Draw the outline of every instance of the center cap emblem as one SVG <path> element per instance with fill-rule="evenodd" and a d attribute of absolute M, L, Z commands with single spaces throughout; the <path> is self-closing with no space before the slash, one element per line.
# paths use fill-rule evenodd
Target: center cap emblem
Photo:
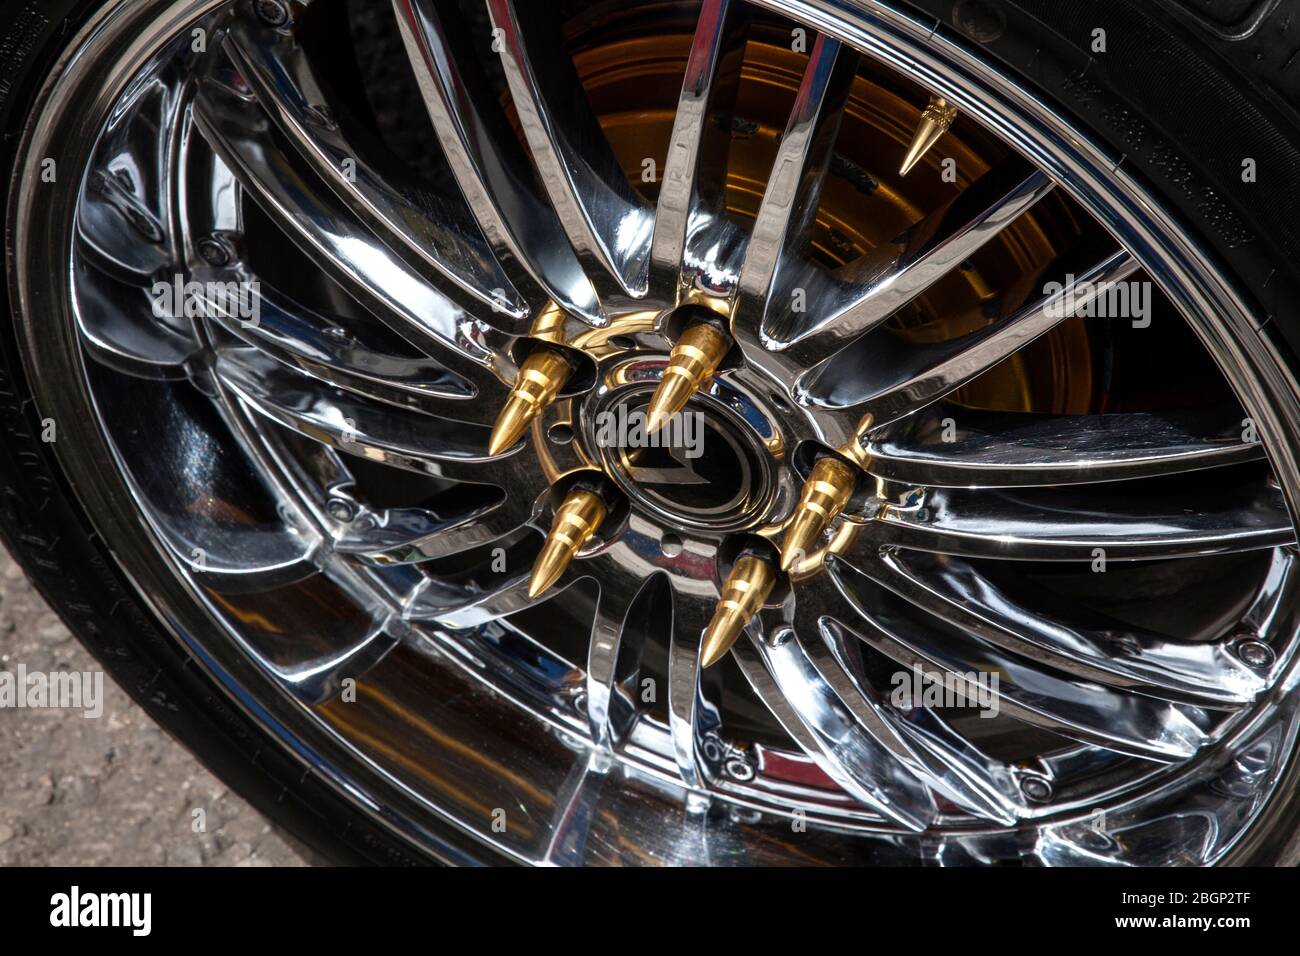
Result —
<path fill-rule="evenodd" d="M 631 497 L 670 522 L 678 522 L 712 530 L 723 530 L 748 524 L 765 502 L 769 468 L 764 448 L 744 421 L 713 402 L 694 401 L 661 430 L 647 435 L 645 427 L 648 395 L 630 398 L 607 411 L 596 440 L 612 475 Z"/>

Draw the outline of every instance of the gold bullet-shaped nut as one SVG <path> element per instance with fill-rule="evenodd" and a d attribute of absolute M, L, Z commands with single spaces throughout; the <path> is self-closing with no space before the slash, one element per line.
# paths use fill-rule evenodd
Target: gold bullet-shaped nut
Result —
<path fill-rule="evenodd" d="M 913 138 L 900 169 L 900 175 L 906 175 L 949 128 L 957 115 L 957 110 L 940 97 L 931 97 L 929 104 L 923 111 Z"/>
<path fill-rule="evenodd" d="M 740 636 L 746 624 L 764 606 L 776 580 L 776 571 L 769 562 L 752 555 L 746 555 L 736 562 L 724 585 L 719 603 L 702 639 L 701 656 L 702 667 L 707 668 L 722 658 Z"/>
<path fill-rule="evenodd" d="M 489 442 L 489 455 L 496 455 L 512 447 L 524 433 L 530 423 L 553 401 L 573 370 L 567 359 L 558 351 L 548 348 L 538 348 L 529 355 L 519 368 L 515 384 L 493 427 Z"/>
<path fill-rule="evenodd" d="M 680 411 L 684 408 L 692 395 L 707 382 L 730 347 L 730 341 L 726 335 L 708 323 L 700 322 L 687 328 L 672 350 L 668 364 L 647 409 L 647 434 L 653 434 L 661 429 Z"/>
<path fill-rule="evenodd" d="M 537 597 L 552 586 L 587 540 L 595 532 L 606 516 L 607 509 L 599 495 L 585 489 L 576 489 L 568 494 L 555 513 L 551 528 L 531 573 L 528 592 L 530 598 Z"/>
<path fill-rule="evenodd" d="M 781 569 L 788 571 L 805 557 L 814 546 L 822 533 L 846 505 L 855 486 L 857 474 L 854 468 L 838 458 L 826 456 L 816 462 L 803 486 L 800 501 L 786 533 L 781 552 Z"/>

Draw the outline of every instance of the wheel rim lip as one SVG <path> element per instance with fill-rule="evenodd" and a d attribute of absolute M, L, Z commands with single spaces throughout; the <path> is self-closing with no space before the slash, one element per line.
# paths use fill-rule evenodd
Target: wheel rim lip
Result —
<path fill-rule="evenodd" d="M 238 682 L 231 680 L 228 670 L 203 652 L 201 644 L 193 638 L 193 632 L 181 631 L 178 635 L 196 654 L 204 665 L 214 672 L 232 692 L 239 690 L 237 695 L 242 706 L 264 723 L 278 723 L 255 699 L 241 690 Z M 1249 325 L 1249 314 L 1245 309 L 1244 301 L 1237 298 L 1229 287 L 1220 281 L 1217 273 L 1205 269 L 1202 274 L 1198 274 L 1193 287 L 1199 290 L 1199 297 L 1191 301 L 1219 301 L 1231 303 L 1239 308 L 1233 312 L 1216 313 L 1208 308 L 1199 314 L 1209 317 L 1217 314 L 1232 315 Z M 807 17 L 801 17 L 806 23 L 810 17 L 813 23 L 817 23 L 816 18 L 830 16 L 829 12 L 838 9 L 854 16 L 864 16 L 863 11 L 837 3 L 793 3 L 788 5 L 771 0 L 760 0 L 761 5 L 787 13 L 793 8 L 807 9 Z M 32 211 L 30 202 L 24 203 L 21 197 L 34 195 L 39 192 L 39 187 L 29 182 L 19 182 L 16 176 L 11 203 L 11 216 L 16 208 L 23 213 L 24 222 Z M 889 25 L 894 28 L 915 31 L 914 39 L 919 39 L 925 28 L 898 12 L 881 8 L 883 19 L 879 22 L 882 26 Z M 15 314 L 19 316 L 30 315 L 31 311 L 21 306 L 30 306 L 32 302 L 31 290 L 25 281 L 24 272 L 16 274 L 18 281 L 12 286 L 15 290 Z M 1264 346 L 1255 335 L 1249 335 L 1243 342 L 1228 338 L 1225 344 L 1238 346 L 1249 345 L 1249 349 L 1234 348 L 1231 354 L 1245 358 L 1248 352 L 1255 359 L 1267 358 L 1263 352 Z M 88 39 L 101 29 L 106 29 L 106 25 L 122 7 L 103 11 L 98 19 L 84 30 L 70 50 L 82 51 L 82 41 Z M 175 18 L 183 27 L 195 18 L 222 5 L 221 0 L 212 0 L 201 4 L 192 4 Z M 1293 514 L 1295 513 L 1296 491 L 1294 484 L 1295 469 L 1284 467 L 1277 470 L 1283 476 L 1284 488 Z M 952 93 L 953 101 L 959 104 L 972 105 L 975 101 L 970 99 L 969 91 L 965 87 L 951 86 L 950 90 L 933 78 L 939 91 Z M 29 355 L 37 356 L 36 367 L 41 366 L 40 357 L 43 353 L 48 354 L 44 348 L 37 348 L 33 338 L 39 338 L 34 327 L 28 324 Z M 1172 261 L 1162 262 L 1158 270 L 1149 269 L 1154 278 L 1165 274 L 1178 276 L 1179 258 Z M 1251 414 L 1259 415 L 1260 411 L 1272 412 L 1272 405 L 1261 401 L 1251 404 L 1243 398 L 1243 402 Z M 1220 366 L 1233 381 L 1234 387 L 1242 394 L 1238 375 L 1232 373 L 1241 371 L 1236 364 L 1227 367 L 1220 361 Z M 1295 429 L 1288 429 L 1285 421 L 1274 422 L 1279 428 L 1270 427 L 1265 430 L 1266 435 L 1293 434 Z M 21 154 L 26 153 L 32 139 L 40 135 L 40 128 L 28 128 Z M 148 47 L 148 37 L 142 35 L 135 40 L 130 49 L 137 51 Z M 1278 681 L 1272 694 L 1279 694 L 1295 673 L 1294 667 L 1287 679 Z M 1251 379 L 1244 384 L 1249 385 L 1252 397 L 1264 388 Z M 863 48 L 852 39 L 858 34 L 844 30 L 841 38 L 848 40 L 861 50 Z M 1273 460 L 1279 464 L 1294 465 L 1294 458 L 1279 456 Z M 20 249 L 30 234 L 26 229 L 17 232 Z M 79 490 L 88 497 L 100 497 L 103 493 L 99 488 L 89 492 L 84 488 Z M 1250 729 L 1249 722 L 1244 722 L 1233 736 L 1240 737 Z M 1136 231 L 1135 235 L 1147 242 L 1153 242 L 1156 237 Z M 1129 199 L 1137 201 L 1141 195 L 1135 184 L 1128 184 L 1134 186 Z M 1275 387 L 1286 384 L 1280 373 L 1271 384 Z M 1126 246 L 1142 261 L 1142 254 L 1127 242 Z M 53 92 L 48 85 L 42 95 L 42 102 Z M 1268 422 L 1275 417 L 1270 414 L 1260 416 L 1259 421 Z M 836 35 L 837 31 L 830 28 L 830 24 L 817 24 L 826 28 L 829 33 Z M 50 115 L 47 110 L 42 109 L 33 114 L 44 117 Z M 1294 392 L 1285 396 L 1290 399 L 1293 409 L 1296 405 Z M 336 774 L 338 782 L 344 782 L 347 777 L 340 772 Z M 1277 450 L 1269 446 L 1270 456 L 1277 455 Z M 56 448 L 56 452 L 61 458 L 65 453 Z M 80 381 L 77 387 L 85 389 L 85 383 Z M 1171 290 L 1161 283 L 1167 293 L 1172 295 Z M 119 62 L 129 61 L 131 57 L 123 57 Z M 1289 774 L 1295 774 L 1293 761 Z M 181 6 L 173 4 L 170 9 L 176 10 Z M 20 261 L 27 261 L 25 256 L 19 256 Z M 170 33 L 158 35 L 169 37 L 174 35 Z M 1184 253 L 1190 255 L 1193 250 L 1187 249 Z M 1290 451 L 1283 442 L 1283 451 Z M 863 37 L 869 39 L 871 35 L 864 33 Z M 1298 421 L 1300 417 L 1293 417 L 1291 421 Z M 69 467 L 70 462 L 64 461 L 65 467 Z M 1207 328 L 1207 333 L 1216 330 Z M 1193 328 L 1199 327 L 1193 322 Z M 75 359 L 80 360 L 79 354 Z"/>

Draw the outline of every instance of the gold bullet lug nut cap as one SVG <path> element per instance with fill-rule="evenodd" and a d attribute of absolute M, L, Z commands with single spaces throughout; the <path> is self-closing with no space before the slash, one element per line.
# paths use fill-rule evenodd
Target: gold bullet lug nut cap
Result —
<path fill-rule="evenodd" d="M 833 456 L 825 456 L 816 462 L 802 489 L 800 501 L 785 536 L 781 554 L 781 569 L 788 571 L 804 558 L 815 545 L 820 536 L 848 502 L 856 483 L 857 473 L 850 465 Z"/>
<path fill-rule="evenodd" d="M 746 555 L 737 561 L 723 586 L 721 598 L 703 637 L 701 652 L 702 668 L 710 667 L 724 656 L 741 634 L 745 626 L 764 605 L 776 581 L 776 572 L 770 563 L 754 555 Z"/>
<path fill-rule="evenodd" d="M 701 322 L 687 328 L 672 350 L 668 364 L 647 408 L 647 432 L 652 435 L 662 428 L 685 407 L 692 395 L 709 380 L 730 347 L 730 340 L 724 333 L 707 323 Z"/>
<path fill-rule="evenodd" d="M 559 351 L 548 348 L 538 348 L 529 355 L 519 368 L 515 384 L 493 427 L 489 442 L 489 455 L 496 455 L 512 447 L 524 433 L 531 422 L 552 402 L 573 371 L 568 360 Z"/>
<path fill-rule="evenodd" d="M 900 175 L 906 176 L 911 170 L 949 128 L 957 115 L 957 110 L 940 97 L 931 97 L 929 104 L 923 111 L 916 130 L 900 169 Z"/>
<path fill-rule="evenodd" d="M 528 591 L 529 598 L 535 598 L 550 588 L 561 575 L 581 548 L 604 520 L 608 509 L 598 494 L 584 489 L 575 489 L 568 494 L 555 513 L 552 525 L 531 573 Z"/>

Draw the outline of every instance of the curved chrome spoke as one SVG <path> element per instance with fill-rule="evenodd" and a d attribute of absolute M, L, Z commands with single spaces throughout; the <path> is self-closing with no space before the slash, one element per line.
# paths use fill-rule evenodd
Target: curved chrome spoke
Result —
<path fill-rule="evenodd" d="M 201 83 L 194 107 L 195 124 L 224 164 L 235 173 L 241 186 L 276 225 L 353 298 L 406 339 L 482 389 L 490 389 L 496 362 L 497 333 L 472 317 L 360 227 L 359 222 L 339 199 L 301 174 L 287 154 L 275 148 L 262 113 L 231 87 L 210 77 Z"/>
<path fill-rule="evenodd" d="M 123 462 L 139 461 L 156 442 L 176 442 L 191 450 L 192 459 L 146 458 L 150 467 L 124 471 L 124 476 L 147 521 L 164 547 L 214 593 L 222 594 L 263 587 L 314 572 L 319 539 L 304 522 L 285 523 L 276 507 L 282 500 L 276 488 L 258 468 L 256 453 L 245 445 L 238 423 L 230 419 L 221 405 L 196 392 L 188 382 L 141 381 L 124 390 L 118 378 L 116 388 L 101 389 L 100 408 L 115 424 L 109 435 L 115 455 Z M 179 406 L 188 414 L 158 413 Z M 91 381 L 110 372 L 93 369 Z"/>
<path fill-rule="evenodd" d="M 323 704 L 338 695 L 344 679 L 357 679 L 376 666 L 399 644 L 404 625 L 401 621 L 387 617 L 375 624 L 372 630 L 356 643 L 292 665 L 269 666 L 271 670 L 281 679 L 294 697 L 310 706 Z"/>
<path fill-rule="evenodd" d="M 270 459 L 331 538 L 333 551 L 374 567 L 414 564 L 445 557 L 512 537 L 532 519 L 533 503 L 524 489 L 514 495 L 477 485 L 488 494 L 464 496 L 452 492 L 428 502 L 426 507 L 385 507 L 367 503 L 357 496 L 357 481 L 339 453 L 328 444 L 313 444 L 309 455 L 295 455 L 285 445 L 284 436 L 277 431 L 273 420 L 249 411 L 246 420 L 261 453 Z"/>
<path fill-rule="evenodd" d="M 1043 589 L 1031 589 L 1033 601 L 1017 600 L 969 563 L 956 558 L 941 558 L 920 552 L 889 552 L 859 570 L 877 583 L 971 635 L 1003 649 L 1087 680 L 1205 707 L 1239 706 L 1249 702 L 1267 686 L 1262 677 L 1246 666 L 1221 643 L 1179 641 L 1113 621 L 1083 606 L 1069 606 Z"/>
<path fill-rule="evenodd" d="M 427 622 L 455 630 L 476 627 L 533 606 L 557 594 L 558 590 L 542 597 L 532 598 L 527 594 L 528 570 L 537 552 L 537 536 L 529 536 L 506 548 L 504 558 L 505 572 L 498 571 L 497 556 L 485 554 L 454 573 L 424 577 L 402 602 L 401 615 L 404 620 Z M 559 589 L 567 587 L 571 581 L 563 581 Z"/>
<path fill-rule="evenodd" d="M 649 257 L 655 218 L 651 207 L 635 193 L 603 133 L 558 30 L 553 11 L 532 1 L 486 0 L 492 23 L 500 32 L 506 78 L 540 178 L 568 238 L 602 295 L 644 296 L 647 290 Z M 616 284 L 602 281 L 605 274 L 614 277 Z"/>
<path fill-rule="evenodd" d="M 1269 682 L 1275 681 L 1288 665 L 1294 653 L 1295 635 L 1300 634 L 1300 555 L 1295 548 L 1284 548 L 1274 552 L 1268 569 L 1251 606 L 1242 617 L 1243 633 L 1263 640 L 1273 634 L 1280 635 L 1270 644 L 1274 658 L 1272 665 L 1261 669 Z"/>
<path fill-rule="evenodd" d="M 668 698 L 669 710 L 669 726 L 678 772 L 685 784 L 694 789 L 706 789 L 718 772 L 717 761 L 710 759 L 706 739 L 716 734 L 720 721 L 718 707 L 706 694 L 701 678 L 700 654 L 703 634 L 711 616 L 717 588 L 710 582 L 695 582 L 672 578 L 672 631 L 669 646 Z"/>
<path fill-rule="evenodd" d="M 784 698 L 818 746 L 811 754 L 825 772 L 850 794 L 895 822 L 911 830 L 922 831 L 934 820 L 937 810 L 928 789 L 899 757 L 901 746 L 895 738 L 892 749 L 871 733 L 866 732 L 809 660 L 792 626 L 766 620 L 773 615 L 764 614 L 762 638 L 751 630 L 750 638 Z M 888 740 L 892 736 L 882 727 L 877 727 Z"/>
<path fill-rule="evenodd" d="M 800 289 L 807 296 L 812 292 L 799 284 L 807 282 L 808 271 L 804 261 L 840 122 L 858 62 L 858 55 L 829 36 L 819 35 L 814 43 L 798 94 L 791 112 L 748 243 L 740 277 L 741 298 L 732 328 L 749 361 L 763 363 L 762 327 L 768 310 L 790 307 Z"/>
<path fill-rule="evenodd" d="M 507 497 L 466 510 L 458 509 L 444 517 L 421 508 L 392 508 L 373 513 L 363 509 L 334 542 L 335 552 L 356 556 L 366 563 L 382 566 L 419 563 L 443 558 L 477 547 L 501 541 L 521 528 L 533 516 L 531 503 L 515 498 Z"/>
<path fill-rule="evenodd" d="M 1287 545 L 1297 540 L 1280 491 L 1266 479 L 1237 478 L 1227 480 L 1209 501 L 1202 490 L 1157 489 L 1136 491 L 1130 482 L 1080 495 L 1073 489 L 975 489 L 935 488 L 925 493 L 920 504 L 907 507 L 886 507 L 878 519 L 863 525 L 864 541 L 968 557 L 1095 562 L 1099 560 L 1157 559 L 1228 553 Z"/>
<path fill-rule="evenodd" d="M 750 687 L 758 698 L 768 709 L 795 743 L 808 755 L 818 754 L 821 749 L 817 737 L 807 727 L 791 704 L 783 695 L 778 685 L 752 641 L 743 637 L 732 646 L 730 652 Z"/>
<path fill-rule="evenodd" d="M 485 471 L 487 430 L 403 409 L 377 407 L 374 403 L 296 372 L 250 348 L 221 349 L 214 369 L 219 379 L 253 410 L 306 436 L 346 452 L 398 467 L 459 481 L 494 483 L 489 473 Z"/>
<path fill-rule="evenodd" d="M 475 628 L 536 605 L 547 598 L 535 598 L 528 595 L 527 579 L 525 575 L 493 588 L 454 608 L 436 613 L 427 613 L 419 602 L 413 605 L 409 613 L 412 619 L 418 619 L 454 630 Z"/>
<path fill-rule="evenodd" d="M 882 327 L 820 368 L 800 388 L 800 401 L 857 415 L 870 414 L 878 428 L 912 413 L 941 398 L 996 365 L 1072 315 L 1071 301 L 1076 312 L 1101 294 L 1107 283 L 1120 282 L 1137 270 L 1137 264 L 1125 250 L 1098 253 L 1088 245 L 1070 250 L 1040 275 L 1020 284 L 999 302 L 999 316 L 985 328 L 948 342 L 929 345 L 909 345 Z"/>
<path fill-rule="evenodd" d="M 586 667 L 586 712 L 593 741 L 599 745 L 616 746 L 623 740 L 637 716 L 641 657 L 649 629 L 649 621 L 632 617 L 633 607 L 646 610 L 644 598 L 652 588 L 667 587 L 663 574 L 638 579 L 626 573 L 624 564 L 612 557 L 578 571 L 598 573 L 599 591 Z"/>
<path fill-rule="evenodd" d="M 940 619 L 907 607 L 889 592 L 840 560 L 831 558 L 834 579 L 846 601 L 861 619 L 861 626 L 845 627 L 878 651 L 908 667 L 920 667 L 928 680 L 969 682 L 971 674 L 999 674 L 998 699 L 1002 714 L 1117 752 L 1162 761 L 1185 760 L 1210 740 L 1211 721 L 1204 711 L 1080 680 L 984 644 L 969 641 Z"/>
<path fill-rule="evenodd" d="M 253 319 L 244 319 L 219 300 L 204 298 L 206 316 L 221 327 L 261 351 L 309 375 L 366 398 L 474 424 L 491 425 L 493 409 L 482 401 L 475 384 L 452 372 L 432 359 L 395 353 L 381 344 L 366 342 L 367 333 L 345 320 L 323 316 L 281 295 L 277 290 L 232 271 L 197 269 L 193 274 L 206 290 L 238 281 L 246 290 Z M 482 374 L 478 379 L 489 386 L 489 395 L 505 389 L 495 377 Z"/>
<path fill-rule="evenodd" d="M 828 619 L 821 623 L 819 640 L 799 638 L 810 661 L 853 715 L 912 772 L 958 806 L 977 816 L 1011 826 L 1023 813 L 1024 808 L 1010 768 L 981 752 L 932 709 L 916 704 L 906 711 L 893 707 L 873 685 L 863 659 L 873 652 L 862 642 L 846 634 L 837 622 Z"/>
<path fill-rule="evenodd" d="M 860 336 L 870 331 L 924 292 L 1002 232 L 1052 189 L 1052 181 L 1025 161 L 1015 157 L 985 174 L 950 202 L 929 215 L 890 242 L 881 244 L 867 255 L 830 273 L 809 262 L 785 282 L 786 295 L 775 294 L 768 305 L 775 310 L 766 314 L 760 334 L 765 348 L 782 354 L 780 359 L 791 372 L 806 377 Z M 789 289 L 799 287 L 812 307 L 798 313 L 792 309 Z"/>
<path fill-rule="evenodd" d="M 123 283 L 94 267 L 78 270 L 72 281 L 72 309 L 82 343 L 100 363 L 130 376 L 149 379 L 181 380 L 189 377 L 188 366 L 200 351 L 200 345 L 182 315 L 179 320 L 154 314 L 154 303 L 158 301 L 144 288 Z"/>
<path fill-rule="evenodd" d="M 486 81 L 472 59 L 476 41 L 462 21 L 460 12 L 430 0 L 394 0 L 394 8 L 410 60 L 427 110 L 462 194 L 496 257 L 526 299 L 539 309 L 547 298 L 594 326 L 608 322 L 594 289 L 574 252 L 555 212 L 533 193 L 532 173 Z"/>
<path fill-rule="evenodd" d="M 93 163 L 82 184 L 74 231 L 80 252 L 99 269 L 127 284 L 146 286 L 175 263 L 177 243 L 174 205 L 178 186 L 170 174 L 170 162 L 182 133 L 179 105 L 183 98 L 175 75 L 164 81 L 142 86 L 134 97 L 114 111 L 97 147 Z"/>
<path fill-rule="evenodd" d="M 694 288 L 707 294 L 730 294 L 735 280 L 723 278 L 739 267 L 735 255 L 744 243 L 738 229 L 725 218 L 727 158 L 731 140 L 731 119 L 752 12 L 748 5 L 738 0 L 704 0 L 696 27 L 674 121 L 656 207 L 651 256 L 656 272 L 665 279 L 663 294 L 674 302 Z"/>
<path fill-rule="evenodd" d="M 1247 423 L 1241 409 L 1234 404 L 1185 411 L 1120 413 L 1076 416 L 979 411 L 937 404 L 899 422 L 896 427 L 866 442 L 870 473 L 885 479 L 917 485 L 963 487 L 1057 486 L 1163 476 L 1263 459 L 1263 446 L 1242 438 Z"/>
<path fill-rule="evenodd" d="M 323 111 L 328 100 L 307 54 L 291 32 L 272 30 L 261 24 L 242 20 L 232 23 L 225 45 L 240 73 L 277 127 L 315 172 L 327 184 L 430 281 L 455 287 L 452 292 L 466 307 L 481 306 L 486 315 L 501 316 L 507 331 L 522 331 L 530 310 L 503 271 L 463 204 L 411 187 L 396 186 L 393 177 L 379 174 L 343 130 L 342 118 Z"/>

